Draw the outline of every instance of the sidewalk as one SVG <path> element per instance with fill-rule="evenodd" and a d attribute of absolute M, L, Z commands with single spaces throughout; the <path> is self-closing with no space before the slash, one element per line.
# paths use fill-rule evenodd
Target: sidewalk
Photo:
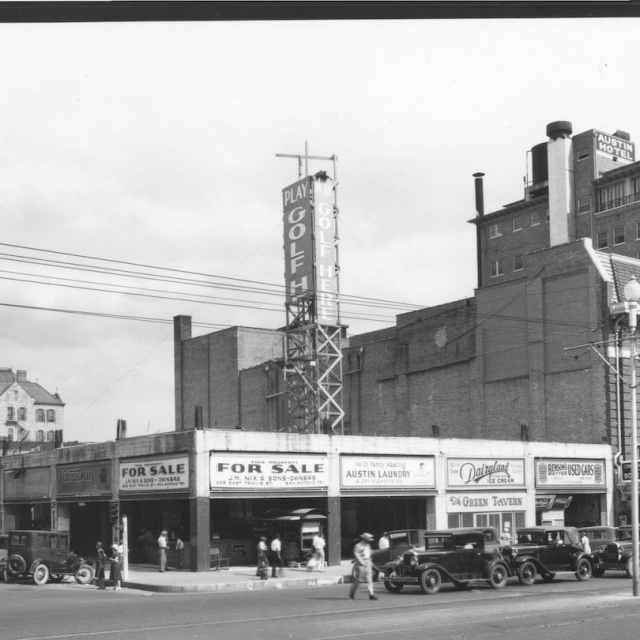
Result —
<path fill-rule="evenodd" d="M 123 587 L 148 591 L 171 593 L 241 591 L 275 589 L 342 584 L 351 582 L 351 561 L 342 561 L 340 566 L 327 566 L 324 572 L 313 571 L 309 572 L 305 567 L 295 568 L 284 568 L 282 577 L 261 580 L 256 575 L 256 568 L 245 566 L 205 572 L 193 572 L 186 570 L 171 569 L 165 572 L 159 572 L 156 566 L 148 565 L 130 565 L 128 579 L 123 581 Z"/>

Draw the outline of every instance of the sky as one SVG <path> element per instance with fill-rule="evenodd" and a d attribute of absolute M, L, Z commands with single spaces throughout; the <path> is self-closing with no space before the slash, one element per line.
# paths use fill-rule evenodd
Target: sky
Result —
<path fill-rule="evenodd" d="M 622 129 L 640 141 L 640 40 L 636 18 L 533 19 L 0 24 L 0 367 L 19 369 L 65 402 L 65 440 L 100 441 L 115 439 L 117 419 L 126 419 L 129 437 L 174 429 L 173 316 L 192 315 L 195 336 L 235 325 L 278 329 L 285 325 L 282 189 L 298 180 L 298 161 L 275 154 L 336 155 L 340 235 L 340 287 L 343 294 L 395 303 L 341 308 L 350 336 L 394 325 L 396 313 L 472 297 L 476 283 L 474 172 L 484 172 L 485 211 L 490 212 L 522 198 L 528 150 L 546 140 L 546 124 L 558 120 L 572 121 L 574 134 L 593 128 L 609 133 Z M 307 170 L 333 172 L 332 162 L 310 161 Z"/>

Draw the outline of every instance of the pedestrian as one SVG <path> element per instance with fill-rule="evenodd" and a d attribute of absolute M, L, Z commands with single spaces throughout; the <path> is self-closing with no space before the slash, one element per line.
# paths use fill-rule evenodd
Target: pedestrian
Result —
<path fill-rule="evenodd" d="M 276 533 L 275 536 L 270 545 L 270 560 L 272 571 L 271 577 L 275 578 L 282 574 L 283 570 L 283 561 L 281 553 L 282 549 L 282 546 L 280 538 L 280 534 Z"/>
<path fill-rule="evenodd" d="M 266 544 L 267 538 L 263 536 L 261 536 L 257 548 L 257 556 L 258 562 L 256 575 L 262 579 L 262 580 L 266 580 L 268 577 L 268 560 L 267 553 L 268 549 Z"/>
<path fill-rule="evenodd" d="M 312 544 L 314 548 L 315 554 L 316 566 L 318 571 L 323 572 L 325 569 L 325 551 L 326 541 L 324 535 L 321 530 L 313 539 Z"/>
<path fill-rule="evenodd" d="M 381 551 L 382 550 L 388 549 L 390 544 L 388 532 L 384 532 L 378 543 L 378 547 Z"/>
<path fill-rule="evenodd" d="M 176 540 L 176 559 L 177 567 L 179 570 L 183 568 L 184 543 L 182 539 L 180 533 Z"/>
<path fill-rule="evenodd" d="M 353 599 L 361 581 L 366 584 L 369 594 L 369 600 L 378 600 L 374 593 L 372 578 L 371 547 L 371 543 L 374 538 L 372 534 L 368 533 L 364 533 L 360 536 L 360 540 L 355 546 L 353 551 L 357 572 L 357 578 L 352 581 L 349 593 L 349 597 Z"/>
<path fill-rule="evenodd" d="M 166 569 L 167 559 L 168 539 L 166 530 L 162 530 L 157 542 L 158 542 L 159 552 L 159 571 L 163 573 Z"/>
<path fill-rule="evenodd" d="M 98 590 L 105 590 L 105 566 L 107 559 L 107 555 L 104 550 L 101 542 L 96 542 L 96 553 L 97 557 L 96 562 L 96 577 L 98 584 Z"/>
<path fill-rule="evenodd" d="M 114 590 L 121 591 L 122 569 L 122 547 L 114 543 L 112 546 L 112 554 L 109 559 L 111 563 L 111 575 L 114 585 L 115 585 Z"/>
<path fill-rule="evenodd" d="M 588 537 L 584 531 L 581 531 L 581 542 L 584 549 L 587 554 L 591 555 L 592 551 L 591 552 L 590 542 Z"/>
<path fill-rule="evenodd" d="M 506 521 L 503 526 L 503 531 L 500 536 L 500 541 L 501 545 L 506 546 L 511 544 L 511 540 L 510 523 Z"/>

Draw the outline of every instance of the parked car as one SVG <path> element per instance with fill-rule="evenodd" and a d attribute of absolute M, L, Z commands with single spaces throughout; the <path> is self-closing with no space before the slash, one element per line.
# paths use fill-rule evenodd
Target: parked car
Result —
<path fill-rule="evenodd" d="M 423 542 L 423 537 L 426 529 L 402 529 L 400 530 L 394 530 L 389 532 L 389 547 L 386 549 L 378 549 L 372 550 L 371 557 L 373 568 L 373 580 L 377 581 L 384 566 L 392 560 L 403 555 L 405 551 L 420 546 Z M 352 562 L 352 579 L 357 580 L 357 572 L 355 562 Z"/>
<path fill-rule="evenodd" d="M 630 526 L 616 527 L 600 526 L 602 527 L 589 527 L 581 529 L 590 539 L 593 561 L 593 576 L 602 577 L 606 570 L 617 570 L 626 571 L 628 577 L 632 577 L 632 535 Z"/>
<path fill-rule="evenodd" d="M 56 581 L 61 581 L 68 576 L 73 576 L 78 583 L 88 584 L 94 579 L 94 570 L 91 564 L 70 551 L 70 538 L 68 533 L 36 530 L 18 530 L 9 532 L 9 538 L 6 565 L 4 572 L 5 582 L 13 582 L 20 578 L 32 578 L 36 585 L 45 585 L 49 580 Z"/>
<path fill-rule="evenodd" d="M 7 556 L 8 542 L 9 536 L 6 534 L 0 534 L 0 576 L 4 577 L 4 572 L 6 568 Z"/>
<path fill-rule="evenodd" d="M 593 561 L 590 555 L 585 552 L 579 540 L 579 533 L 577 528 L 568 526 L 562 527 L 553 527 L 537 526 L 517 530 L 517 544 L 513 546 L 507 546 L 502 549 L 503 556 L 508 563 L 512 572 L 517 575 L 522 585 L 533 585 L 539 574 L 546 583 L 552 581 L 558 574 L 572 573 L 581 581 L 587 580 L 592 576 Z"/>
<path fill-rule="evenodd" d="M 384 572 L 382 579 L 387 590 L 392 593 L 399 593 L 405 585 L 419 585 L 425 594 L 435 594 L 440 590 L 442 583 L 451 582 L 458 588 L 466 587 L 470 582 L 486 581 L 493 589 L 503 588 L 512 574 L 509 567 L 500 554 L 497 543 L 499 535 L 496 529 L 464 528 L 425 532 L 423 540 L 425 546 L 406 551 L 401 558 L 391 561 L 383 568 Z"/>

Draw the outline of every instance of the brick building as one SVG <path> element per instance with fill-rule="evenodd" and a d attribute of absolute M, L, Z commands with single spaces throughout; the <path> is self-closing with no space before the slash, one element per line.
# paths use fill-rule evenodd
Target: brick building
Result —
<path fill-rule="evenodd" d="M 56 433 L 60 434 L 64 425 L 64 404 L 57 393 L 51 394 L 38 384 L 27 380 L 27 372 L 22 370 L 13 371 L 9 368 L 0 368 L 0 414 L 4 418 L 0 426 L 0 438 L 10 443 L 24 443 L 31 442 L 54 443 L 56 439 Z"/>

